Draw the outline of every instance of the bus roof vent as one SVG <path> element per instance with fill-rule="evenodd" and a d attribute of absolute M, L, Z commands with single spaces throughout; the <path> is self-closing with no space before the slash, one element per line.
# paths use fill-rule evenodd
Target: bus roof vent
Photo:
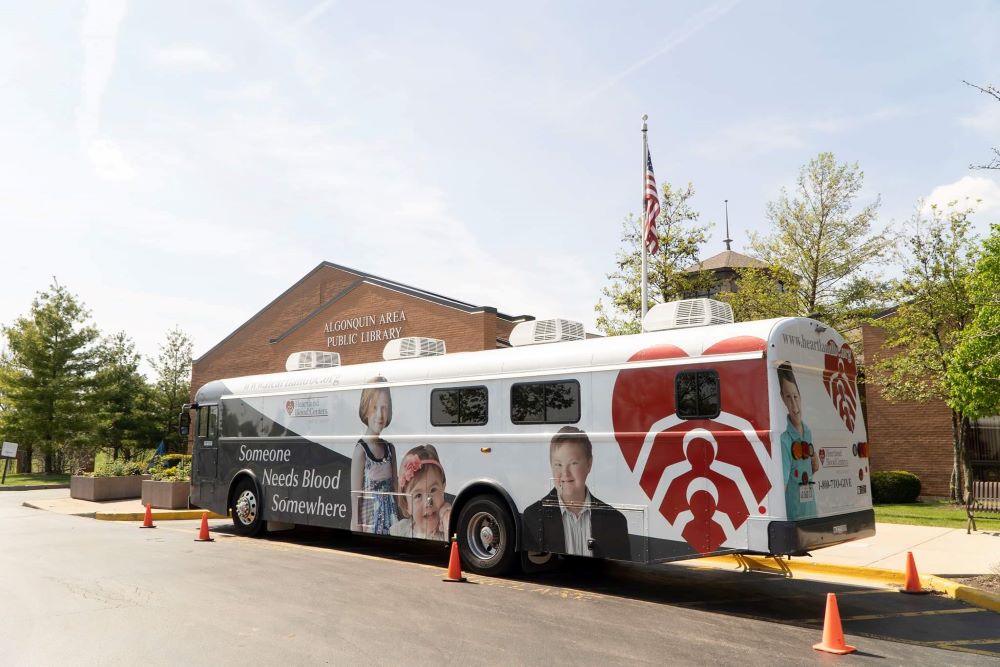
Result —
<path fill-rule="evenodd" d="M 435 356 L 446 354 L 445 342 L 439 339 L 420 337 L 406 337 L 392 340 L 385 345 L 383 352 L 383 359 L 389 360 Z"/>
<path fill-rule="evenodd" d="M 285 367 L 287 371 L 293 371 L 335 367 L 340 366 L 340 353 L 323 351 L 302 351 L 293 353 L 287 358 Z"/>
<path fill-rule="evenodd" d="M 730 323 L 734 322 L 733 312 L 730 304 L 706 298 L 682 300 L 659 304 L 649 310 L 643 322 L 646 331 L 659 331 Z"/>
<path fill-rule="evenodd" d="M 580 340 L 585 338 L 584 326 L 580 322 L 562 319 L 548 319 L 546 320 L 533 320 L 519 323 L 512 329 L 509 339 L 512 346 L 520 346 L 544 343 Z"/>

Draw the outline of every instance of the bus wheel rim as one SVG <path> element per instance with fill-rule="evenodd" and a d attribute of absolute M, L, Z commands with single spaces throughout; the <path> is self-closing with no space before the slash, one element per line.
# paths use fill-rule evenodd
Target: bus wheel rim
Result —
<path fill-rule="evenodd" d="M 245 490 L 239 497 L 236 503 L 236 513 L 242 524 L 249 525 L 253 523 L 257 516 L 257 501 L 254 493 L 249 490 Z"/>
<path fill-rule="evenodd" d="M 477 512 L 469 522 L 467 529 L 467 544 L 473 556 L 482 561 L 489 561 L 495 558 L 502 552 L 504 544 L 503 526 L 489 512 Z"/>

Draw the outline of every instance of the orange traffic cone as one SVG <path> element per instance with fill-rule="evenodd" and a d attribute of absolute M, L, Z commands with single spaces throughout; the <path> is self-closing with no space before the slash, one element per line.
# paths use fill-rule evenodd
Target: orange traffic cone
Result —
<path fill-rule="evenodd" d="M 929 589 L 922 588 L 919 576 L 915 564 L 912 552 L 908 552 L 905 573 L 905 584 L 901 592 L 912 594 L 926 594 L 930 592 Z"/>
<path fill-rule="evenodd" d="M 208 523 L 208 512 L 203 512 L 201 522 L 199 536 L 194 540 L 201 542 L 210 542 L 215 540 L 210 537 Z"/>
<path fill-rule="evenodd" d="M 856 651 L 856 647 L 845 644 L 837 601 L 834 593 L 828 593 L 826 606 L 822 641 L 812 646 L 816 650 L 838 654 L 845 654 Z"/>
<path fill-rule="evenodd" d="M 144 528 L 155 528 L 153 521 L 151 509 L 151 504 L 147 502 L 145 510 L 145 514 L 143 524 L 139 527 Z"/>
<path fill-rule="evenodd" d="M 447 576 L 442 580 L 446 582 L 467 582 L 466 578 L 462 575 L 457 540 L 457 535 L 453 535 Z"/>

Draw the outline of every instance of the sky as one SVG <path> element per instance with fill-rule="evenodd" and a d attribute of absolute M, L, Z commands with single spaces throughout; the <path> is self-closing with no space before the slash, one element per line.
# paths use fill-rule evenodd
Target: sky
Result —
<path fill-rule="evenodd" d="M 801 167 L 823 150 L 860 167 L 866 175 L 858 206 L 881 196 L 877 227 L 903 227 L 920 201 L 980 200 L 973 224 L 981 233 L 1000 220 L 1000 172 L 969 170 L 1000 144 L 1000 104 L 962 82 L 1000 86 L 1000 2 L 679 2 L 513 1 L 497 6 L 457 1 L 372 3 L 343 0 L 129 2 L 125 0 L 23 2 L 0 0 L 0 223 L 5 254 L 0 266 L 0 325 L 28 313 L 33 296 L 56 280 L 84 301 L 102 332 L 126 331 L 146 357 L 155 356 L 169 329 L 179 325 L 193 340 L 195 357 L 204 353 L 324 260 L 514 315 L 575 318 L 594 330 L 594 307 L 613 267 L 625 217 L 641 208 L 641 115 L 649 115 L 649 142 L 658 181 L 695 185 L 694 207 L 713 228 L 702 258 L 724 250 L 726 198 L 734 250 L 747 250 L 749 232 L 768 233 L 767 204 L 793 185 Z"/>

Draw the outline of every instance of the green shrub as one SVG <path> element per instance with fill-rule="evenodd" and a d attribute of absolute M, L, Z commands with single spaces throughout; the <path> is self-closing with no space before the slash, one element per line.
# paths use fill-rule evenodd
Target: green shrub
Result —
<path fill-rule="evenodd" d="M 190 481 L 191 467 L 191 456 L 186 454 L 169 454 L 160 457 L 157 463 L 150 468 L 149 471 L 154 481 Z"/>
<path fill-rule="evenodd" d="M 916 501 L 921 489 L 921 483 L 918 477 L 912 473 L 905 471 L 874 471 L 871 475 L 871 486 L 873 502 L 879 504 L 911 503 Z"/>
<path fill-rule="evenodd" d="M 119 459 L 103 461 L 90 476 L 97 477 L 130 476 L 128 475 L 141 475 L 146 473 L 146 468 L 145 464 L 139 461 L 126 461 Z"/>

